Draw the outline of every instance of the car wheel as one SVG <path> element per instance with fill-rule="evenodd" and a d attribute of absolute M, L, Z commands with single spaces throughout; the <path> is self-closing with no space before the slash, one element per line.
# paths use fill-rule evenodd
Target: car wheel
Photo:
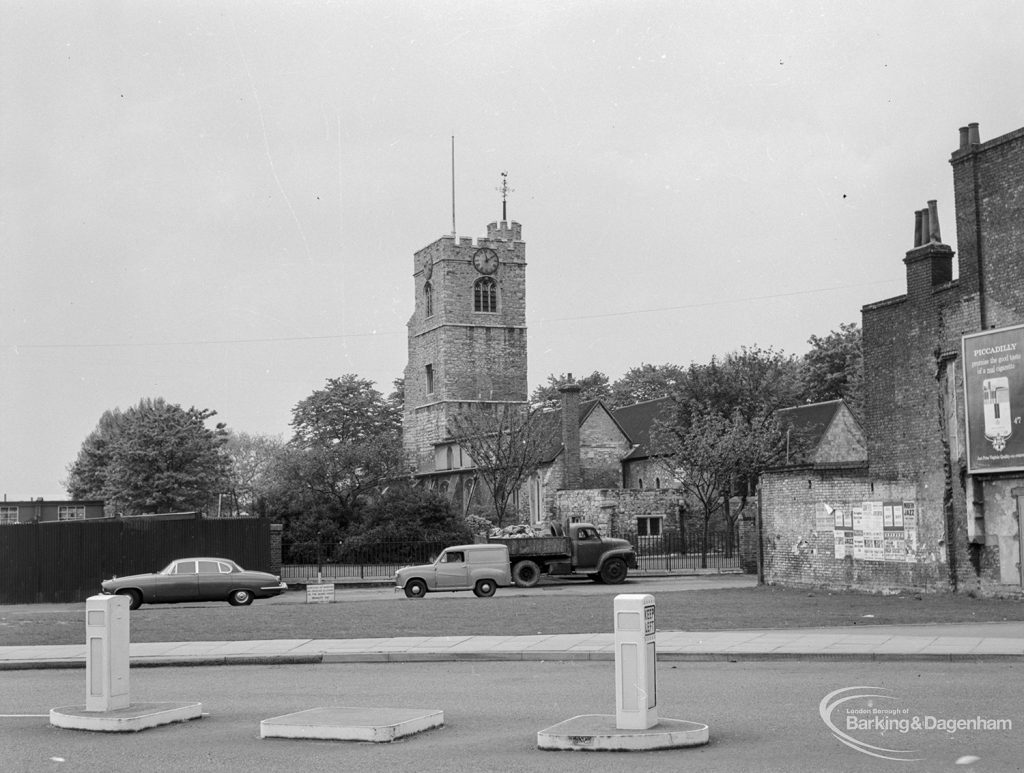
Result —
<path fill-rule="evenodd" d="M 240 589 L 232 592 L 229 597 L 229 603 L 234 606 L 244 606 L 252 603 L 254 596 L 251 591 Z"/>
<path fill-rule="evenodd" d="M 617 584 L 621 583 L 626 579 L 627 573 L 627 567 L 624 561 L 618 558 L 612 558 L 605 562 L 601 569 L 600 574 L 601 580 L 607 584 Z"/>
<path fill-rule="evenodd" d="M 481 579 L 476 582 L 473 592 L 477 597 L 482 598 L 494 596 L 496 589 L 496 584 L 493 580 L 485 579 Z"/>
<path fill-rule="evenodd" d="M 533 587 L 539 582 L 541 571 L 537 563 L 531 560 L 524 560 L 515 564 L 513 568 L 513 578 L 517 586 L 524 587 Z"/>
<path fill-rule="evenodd" d="M 414 579 L 407 582 L 404 588 L 405 595 L 409 598 L 422 598 L 426 595 L 427 591 L 425 583 L 422 580 Z"/>
<path fill-rule="evenodd" d="M 129 610 L 137 610 L 142 604 L 142 597 L 139 591 L 135 590 L 124 590 L 119 592 L 116 594 L 127 597 L 129 602 Z"/>

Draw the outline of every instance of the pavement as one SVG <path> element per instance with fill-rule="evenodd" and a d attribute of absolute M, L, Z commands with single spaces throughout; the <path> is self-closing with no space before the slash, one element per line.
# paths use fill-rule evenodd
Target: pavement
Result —
<path fill-rule="evenodd" d="M 657 661 L 759 661 L 784 660 L 879 661 L 1024 661 L 1024 623 L 917 625 L 701 632 L 657 631 L 656 638 Z M 474 661 L 614 661 L 614 636 L 612 632 L 593 634 L 565 634 L 522 636 L 462 636 L 349 639 L 306 639 L 131 643 L 129 652 L 131 667 L 259 664 Z M 80 645 L 0 646 L 0 669 L 84 668 L 87 655 L 85 642 Z"/>

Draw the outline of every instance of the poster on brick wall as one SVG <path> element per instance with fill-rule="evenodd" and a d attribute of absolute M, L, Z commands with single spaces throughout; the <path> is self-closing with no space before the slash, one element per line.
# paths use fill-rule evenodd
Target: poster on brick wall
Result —
<path fill-rule="evenodd" d="M 865 559 L 865 550 L 863 526 L 863 521 L 864 507 L 853 507 L 851 510 L 851 519 L 852 523 L 850 553 L 856 559 Z"/>
<path fill-rule="evenodd" d="M 863 524 L 864 556 L 865 560 L 884 560 L 884 522 L 883 518 L 884 506 L 882 502 L 865 502 L 863 510 Z"/>
<path fill-rule="evenodd" d="M 1024 325 L 967 334 L 962 339 L 962 359 L 967 437 L 968 472 L 972 474 L 989 472 L 1024 470 L 1024 366 Z"/>

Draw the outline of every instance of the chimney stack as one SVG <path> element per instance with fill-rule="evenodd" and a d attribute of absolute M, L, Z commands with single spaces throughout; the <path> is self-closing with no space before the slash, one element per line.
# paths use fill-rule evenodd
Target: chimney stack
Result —
<path fill-rule="evenodd" d="M 564 459 L 564 470 L 563 489 L 578 489 L 582 487 L 582 478 L 580 454 L 580 397 L 581 387 L 573 379 L 570 373 L 566 384 L 560 388 L 562 400 L 562 435 Z"/>

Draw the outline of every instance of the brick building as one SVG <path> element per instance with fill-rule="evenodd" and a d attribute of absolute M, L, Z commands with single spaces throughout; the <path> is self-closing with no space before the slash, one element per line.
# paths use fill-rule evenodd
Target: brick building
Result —
<path fill-rule="evenodd" d="M 960 145 L 952 154 L 958 254 L 941 240 L 936 201 L 915 213 L 914 246 L 905 254 L 906 294 L 867 305 L 862 309 L 867 460 L 837 469 L 805 460 L 801 466 L 767 473 L 762 480 L 762 533 L 766 582 L 880 589 L 968 590 L 988 594 L 1020 592 L 1022 585 L 1019 497 L 1024 497 L 1024 452 L 1000 451 L 1020 416 L 1012 417 L 1011 399 L 1024 403 L 1024 395 L 1005 388 L 997 398 L 996 385 L 1024 377 L 1012 353 L 1024 337 L 1017 332 L 1024 316 L 1024 128 L 982 144 L 976 123 L 960 130 Z M 1002 410 L 1006 429 L 968 441 L 969 418 L 977 411 L 976 425 Z M 1009 342 L 996 346 L 976 345 L 971 353 L 964 343 L 1001 335 Z M 986 393 L 972 401 L 969 386 L 984 370 Z"/>

